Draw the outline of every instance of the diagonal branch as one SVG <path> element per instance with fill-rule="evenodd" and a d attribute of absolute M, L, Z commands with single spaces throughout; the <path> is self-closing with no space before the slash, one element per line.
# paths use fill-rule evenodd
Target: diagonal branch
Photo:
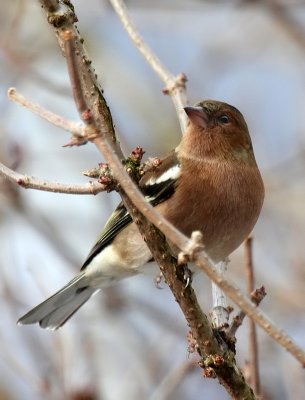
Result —
<path fill-rule="evenodd" d="M 9 99 L 21 105 L 42 118 L 56 126 L 70 132 L 74 136 L 80 139 L 86 138 L 87 134 L 85 130 L 85 125 L 71 121 L 50 111 L 46 109 L 40 105 L 30 100 L 17 91 L 15 88 L 8 88 L 8 95 Z"/>
<path fill-rule="evenodd" d="M 242 324 L 243 321 L 246 316 L 246 314 L 244 311 L 240 311 L 233 319 L 232 323 L 226 331 L 227 336 L 232 338 L 236 336 L 236 333 L 238 329 Z M 252 302 L 257 306 L 258 306 L 266 295 L 267 294 L 265 290 L 264 286 L 261 287 L 256 289 L 252 292 L 250 297 Z"/>
<path fill-rule="evenodd" d="M 37 178 L 31 176 L 23 175 L 12 170 L 1 163 L 0 164 L 0 174 L 10 181 L 16 183 L 20 186 L 27 189 L 34 189 L 56 193 L 73 194 L 94 195 L 106 189 L 105 186 L 98 182 L 92 182 L 85 184 L 81 185 L 73 184 L 65 184 L 41 179 Z"/>
<path fill-rule="evenodd" d="M 249 321 L 249 354 L 250 360 L 249 364 L 250 376 L 249 382 L 252 386 L 255 394 L 259 397 L 260 395 L 260 380 L 259 371 L 258 348 L 256 326 L 253 320 L 251 318 Z M 250 295 L 254 290 L 255 282 L 254 275 L 254 271 L 252 251 L 252 245 L 253 239 L 250 235 L 245 242 L 245 256 L 246 264 L 247 286 L 247 290 Z"/>
<path fill-rule="evenodd" d="M 184 74 L 180 74 L 176 77 L 172 75 L 166 67 L 165 67 L 157 56 L 145 42 L 137 30 L 137 29 L 129 14 L 125 4 L 123 0 L 109 0 L 120 19 L 125 29 L 133 42 L 148 63 L 151 67 L 165 84 L 164 93 L 170 95 L 174 104 L 179 121 L 182 133 L 185 132 L 187 124 L 187 119 L 183 108 L 187 105 L 186 90 L 186 83 L 187 79 Z"/>
<path fill-rule="evenodd" d="M 55 0 L 51 2 L 53 7 L 50 7 L 50 0 L 38 0 L 47 13 L 47 19 L 49 23 L 53 28 L 60 47 L 65 56 L 65 46 L 67 39 L 66 35 L 67 31 L 73 36 L 74 58 L 76 56 L 78 68 L 84 72 L 80 77 L 80 82 L 82 89 L 82 94 L 85 100 L 86 104 L 90 104 L 90 112 L 98 125 L 102 135 L 108 135 L 114 144 L 115 151 L 122 160 L 124 158 L 115 133 L 112 117 L 110 111 L 98 82 L 96 73 L 92 66 L 83 44 L 84 40 L 80 36 L 75 23 L 78 20 L 71 2 L 69 0 L 58 2 L 57 7 L 54 9 Z"/>

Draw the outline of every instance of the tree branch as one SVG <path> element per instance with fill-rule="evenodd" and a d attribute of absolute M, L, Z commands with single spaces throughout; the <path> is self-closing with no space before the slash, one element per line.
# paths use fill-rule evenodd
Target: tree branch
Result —
<path fill-rule="evenodd" d="M 87 136 L 86 127 L 81 123 L 72 121 L 62 117 L 46 109 L 40 105 L 34 102 L 27 98 L 16 90 L 16 88 L 8 88 L 8 95 L 9 99 L 21 105 L 42 118 L 56 126 L 70 132 L 74 136 L 79 139 L 87 140 Z"/>
<path fill-rule="evenodd" d="M 39 179 L 31 176 L 23 175 L 12 170 L 1 163 L 0 164 L 0 174 L 6 178 L 10 181 L 16 183 L 20 186 L 27 189 L 33 189 L 57 193 L 72 194 L 94 195 L 102 191 L 106 190 L 106 186 L 98 182 L 91 182 L 86 184 L 80 185 L 76 185 L 66 184 Z"/>
<path fill-rule="evenodd" d="M 254 321 L 251 319 L 249 319 L 249 353 L 250 361 L 249 359 L 250 379 L 250 385 L 253 387 L 255 395 L 259 397 L 260 395 L 260 379 L 259 375 L 258 352 L 258 348 L 256 327 Z M 252 243 L 253 241 L 252 236 L 249 236 L 245 242 L 245 259 L 246 263 L 247 285 L 247 290 L 250 296 L 254 289 L 255 285 L 254 278 L 254 272 L 252 250 Z"/>
<path fill-rule="evenodd" d="M 51 8 L 48 0 L 39 0 L 42 6 L 46 10 L 48 23 L 53 27 L 56 36 L 60 47 L 65 56 L 65 47 L 67 40 L 67 31 L 71 37 L 70 44 L 73 48 L 76 61 L 72 61 L 85 73 L 80 76 L 80 83 L 82 90 L 82 94 L 86 103 L 91 105 L 89 111 L 99 127 L 99 132 L 103 135 L 109 135 L 114 145 L 115 150 L 121 160 L 124 158 L 123 154 L 116 137 L 111 114 L 97 79 L 97 75 L 91 65 L 91 61 L 88 56 L 83 45 L 84 41 L 77 30 L 75 24 L 78 20 L 71 2 L 67 0 L 59 3 L 54 11 L 54 3 Z"/>
<path fill-rule="evenodd" d="M 232 338 L 236 336 L 237 329 L 241 326 L 243 321 L 246 316 L 246 314 L 244 311 L 240 311 L 238 315 L 234 317 L 230 327 L 226 330 L 226 332 L 227 336 Z M 252 302 L 253 302 L 257 307 L 266 295 L 266 292 L 264 286 L 261 287 L 257 289 L 256 289 L 252 292 L 250 297 Z"/>
<path fill-rule="evenodd" d="M 148 63 L 151 67 L 165 84 L 164 93 L 170 95 L 174 104 L 179 121 L 182 133 L 184 133 L 186 129 L 188 121 L 185 113 L 183 109 L 187 104 L 186 91 L 186 86 L 185 84 L 187 80 L 186 76 L 182 73 L 176 77 L 171 74 L 152 50 L 145 42 L 137 30 L 135 25 L 130 16 L 123 0 L 109 0 L 120 19 L 125 29 L 133 42 Z"/>

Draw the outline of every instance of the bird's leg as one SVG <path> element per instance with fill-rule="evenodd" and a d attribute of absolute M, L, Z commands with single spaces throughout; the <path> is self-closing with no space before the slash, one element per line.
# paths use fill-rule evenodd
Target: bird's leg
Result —
<path fill-rule="evenodd" d="M 213 328 L 222 329 L 228 326 L 229 314 L 227 304 L 227 300 L 225 295 L 223 291 L 213 282 L 212 283 L 213 310 L 211 314 Z M 224 275 L 227 269 L 227 265 L 229 261 L 228 259 L 219 263 L 215 266 L 220 274 Z"/>

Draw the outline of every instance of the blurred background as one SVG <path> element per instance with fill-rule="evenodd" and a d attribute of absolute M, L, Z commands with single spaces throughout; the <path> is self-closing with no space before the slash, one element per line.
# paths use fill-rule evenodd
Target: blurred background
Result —
<path fill-rule="evenodd" d="M 60 331 L 48 332 L 36 326 L 16 327 L 16 319 L 65 284 L 79 269 L 102 227 L 119 200 L 118 195 L 102 193 L 96 196 L 76 196 L 24 190 L 1 179 L 0 197 L 0 399 L 52 399 L 159 400 L 228 399 L 226 392 L 216 381 L 202 378 L 201 371 L 195 364 L 196 357 L 187 353 L 187 327 L 181 312 L 164 283 L 159 291 L 151 277 L 141 276 L 124 281 L 95 296 Z M 254 260 L 257 287 L 265 284 L 267 295 L 261 306 L 276 323 L 287 331 L 301 346 L 305 347 L 305 186 L 304 182 L 305 150 L 305 1 L 251 1 L 131 0 L 126 2 L 139 31 L 173 74 L 184 72 L 188 78 L 188 96 L 190 104 L 207 97 L 232 103 L 243 112 L 251 131 L 256 157 L 266 185 L 266 198 L 262 214 L 254 232 Z M 71 149 L 61 147 L 69 141 L 69 135 L 8 100 L 6 90 L 13 86 L 36 102 L 65 117 L 78 121 L 64 60 L 38 1 L 0 1 L 0 102 L 1 106 L 0 139 L 0 161 L 24 174 L 66 183 L 87 183 L 82 171 L 96 166 L 102 159 L 93 144 Z M 179 125 L 170 98 L 162 94 L 163 85 L 130 41 L 107 0 L 74 0 L 80 30 L 112 111 L 117 131 L 126 154 L 137 145 L 144 147 L 147 156 L 161 155 L 175 146 L 180 139 Z M 259 329 L 259 356 L 263 399 L 304 399 L 305 375 L 299 364 Z M 240 287 L 245 288 L 244 251 L 242 246 L 232 255 L 228 274 Z M 194 280 L 194 286 L 205 313 L 211 309 L 211 284 L 205 276 L 201 275 Z M 239 366 L 244 367 L 248 358 L 247 322 L 239 329 L 237 346 Z"/>

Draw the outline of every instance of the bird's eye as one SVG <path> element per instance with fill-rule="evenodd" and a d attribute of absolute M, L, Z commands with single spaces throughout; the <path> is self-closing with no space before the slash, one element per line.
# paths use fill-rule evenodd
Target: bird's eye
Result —
<path fill-rule="evenodd" d="M 218 118 L 219 122 L 224 123 L 222 124 L 226 124 L 230 122 L 230 117 L 229 119 L 228 115 L 224 114 L 225 115 L 222 115 Z"/>

